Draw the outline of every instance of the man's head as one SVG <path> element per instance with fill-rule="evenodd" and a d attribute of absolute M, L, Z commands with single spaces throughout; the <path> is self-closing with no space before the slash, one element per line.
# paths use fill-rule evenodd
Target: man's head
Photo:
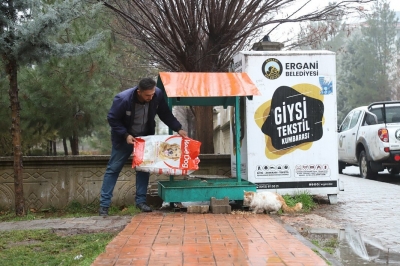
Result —
<path fill-rule="evenodd" d="M 153 79 L 149 78 L 142 78 L 139 83 L 137 93 L 138 91 L 138 100 L 141 102 L 150 102 L 153 97 L 155 93 L 156 82 Z"/>

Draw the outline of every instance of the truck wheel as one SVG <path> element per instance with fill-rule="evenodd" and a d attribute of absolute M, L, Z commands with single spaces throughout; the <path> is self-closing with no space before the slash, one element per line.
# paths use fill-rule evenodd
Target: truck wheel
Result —
<path fill-rule="evenodd" d="M 343 171 L 346 167 L 345 163 L 339 161 L 338 166 L 338 168 L 339 174 L 343 174 Z"/>
<path fill-rule="evenodd" d="M 359 161 L 360 176 L 365 179 L 365 178 L 370 179 L 374 179 L 377 174 L 377 172 L 373 171 L 370 166 L 370 164 L 366 156 L 366 154 L 364 150 L 360 152 Z"/>
<path fill-rule="evenodd" d="M 395 175 L 399 174 L 399 169 L 397 168 L 389 168 L 388 170 L 391 175 Z"/>

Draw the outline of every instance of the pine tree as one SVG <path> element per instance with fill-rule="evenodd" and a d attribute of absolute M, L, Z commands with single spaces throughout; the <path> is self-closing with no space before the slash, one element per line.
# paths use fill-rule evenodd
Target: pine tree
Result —
<path fill-rule="evenodd" d="M 101 38 L 101 35 L 97 35 L 87 40 L 84 44 L 64 43 L 60 42 L 56 35 L 75 18 L 85 15 L 89 15 L 98 9 L 82 0 L 58 1 L 22 0 L 7 0 L 0 3 L 0 52 L 3 66 L 9 82 L 9 96 L 11 112 L 11 118 L 12 124 L 11 129 L 14 163 L 15 210 L 17 215 L 26 215 L 23 191 L 23 168 L 20 109 L 18 78 L 18 73 L 19 67 L 26 65 L 32 65 L 47 59 L 52 55 L 58 55 L 71 56 L 84 53 L 96 46 Z"/>
<path fill-rule="evenodd" d="M 343 108 L 339 108 L 339 121 L 343 118 L 344 114 L 356 106 L 366 105 L 372 102 L 392 100 L 396 93 L 394 83 L 396 76 L 396 29 L 397 21 L 395 18 L 395 12 L 390 9 L 387 1 L 379 1 L 374 5 L 373 13 L 367 16 L 366 22 L 362 24 L 361 30 L 352 35 L 346 44 L 345 53 L 339 56 L 338 71 L 338 81 L 339 103 L 343 103 Z"/>
<path fill-rule="evenodd" d="M 47 138 L 40 141 L 55 143 L 58 139 L 69 140 L 70 148 L 65 144 L 63 154 L 68 155 L 70 150 L 72 155 L 79 155 L 79 147 L 80 139 L 92 135 L 96 129 L 106 124 L 105 119 L 107 111 L 118 86 L 117 79 L 109 75 L 116 64 L 115 60 L 116 56 L 111 49 L 114 45 L 111 39 L 108 25 L 102 22 L 108 19 L 105 14 L 99 12 L 96 17 L 80 18 L 73 21 L 68 28 L 63 30 L 62 39 L 66 42 L 86 42 L 87 36 L 91 36 L 97 32 L 103 32 L 105 39 L 96 49 L 82 55 L 71 57 L 52 56 L 48 61 L 40 63 L 33 68 L 28 67 L 21 71 L 20 80 L 20 85 L 23 90 L 22 103 L 23 110 L 20 116 L 30 123 L 24 123 L 24 127 L 31 131 L 34 129 L 36 133 L 46 134 Z"/>

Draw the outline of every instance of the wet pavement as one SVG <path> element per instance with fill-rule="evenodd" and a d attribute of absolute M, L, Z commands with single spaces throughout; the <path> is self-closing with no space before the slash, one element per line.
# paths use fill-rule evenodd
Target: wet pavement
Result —
<path fill-rule="evenodd" d="M 400 215 L 399 209 L 400 203 L 400 187 L 399 185 L 378 181 L 381 179 L 388 179 L 388 174 L 379 175 L 378 180 L 370 180 L 360 178 L 358 168 L 354 167 L 347 167 L 339 178 L 344 184 L 344 191 L 341 191 L 338 196 L 338 204 L 334 205 L 327 205 L 315 211 L 314 213 L 340 224 L 341 229 L 351 226 L 363 236 L 375 239 L 381 242 L 382 246 L 394 252 L 400 252 L 400 225 L 399 227 Z M 395 179 L 400 179 L 400 175 L 392 178 Z"/>
<path fill-rule="evenodd" d="M 332 229 L 314 226 L 301 233 L 311 240 L 315 240 L 319 243 L 326 243 L 332 240 L 337 241 L 338 245 L 333 256 L 342 264 L 346 266 L 361 265 L 365 266 L 386 265 L 400 265 L 400 228 L 398 224 L 400 217 L 397 207 L 400 202 L 400 176 L 392 176 L 386 172 L 380 173 L 376 180 L 363 179 L 359 177 L 359 171 L 357 167 L 348 167 L 343 172 L 344 174 L 339 177 L 344 186 L 344 191 L 341 191 L 338 196 L 338 203 L 335 205 L 321 204 L 318 209 L 314 210 L 312 214 L 328 219 L 330 225 L 335 224 L 334 229 Z"/>
<path fill-rule="evenodd" d="M 394 251 L 387 248 L 382 245 L 379 239 L 374 238 L 363 235 L 352 227 L 348 226 L 344 229 L 324 229 L 318 228 L 310 229 L 307 235 L 307 238 L 312 239 L 320 244 L 331 243 L 333 241 L 337 243 L 337 247 L 334 251 L 333 255 L 342 265 L 346 266 L 361 265 L 366 266 L 393 265 L 400 266 L 400 253 Z"/>
<path fill-rule="evenodd" d="M 289 232 L 269 215 L 257 214 L 216 214 L 170 213 L 154 212 L 152 213 L 142 213 L 133 217 L 131 222 L 108 245 L 105 252 L 99 255 L 92 265 L 96 266 L 101 265 L 219 265 L 291 265 L 296 266 L 307 265 L 314 266 L 328 264 L 312 250 Z"/>

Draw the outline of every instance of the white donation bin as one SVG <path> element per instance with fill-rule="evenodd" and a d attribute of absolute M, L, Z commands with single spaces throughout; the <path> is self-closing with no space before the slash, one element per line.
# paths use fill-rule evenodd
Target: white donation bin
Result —
<path fill-rule="evenodd" d="M 280 194 L 291 194 L 307 192 L 313 195 L 328 195 L 331 204 L 336 204 L 339 191 L 338 156 L 337 137 L 336 72 L 335 53 L 328 51 L 242 51 L 234 57 L 233 68 L 234 72 L 246 72 L 261 92 L 261 96 L 253 96 L 252 100 L 247 99 L 242 109 L 245 119 L 242 119 L 241 154 L 241 177 L 257 185 L 257 191 L 266 190 L 274 191 Z M 235 156 L 232 151 L 232 173 L 236 173 Z M 231 134 L 235 132 L 232 127 Z"/>

